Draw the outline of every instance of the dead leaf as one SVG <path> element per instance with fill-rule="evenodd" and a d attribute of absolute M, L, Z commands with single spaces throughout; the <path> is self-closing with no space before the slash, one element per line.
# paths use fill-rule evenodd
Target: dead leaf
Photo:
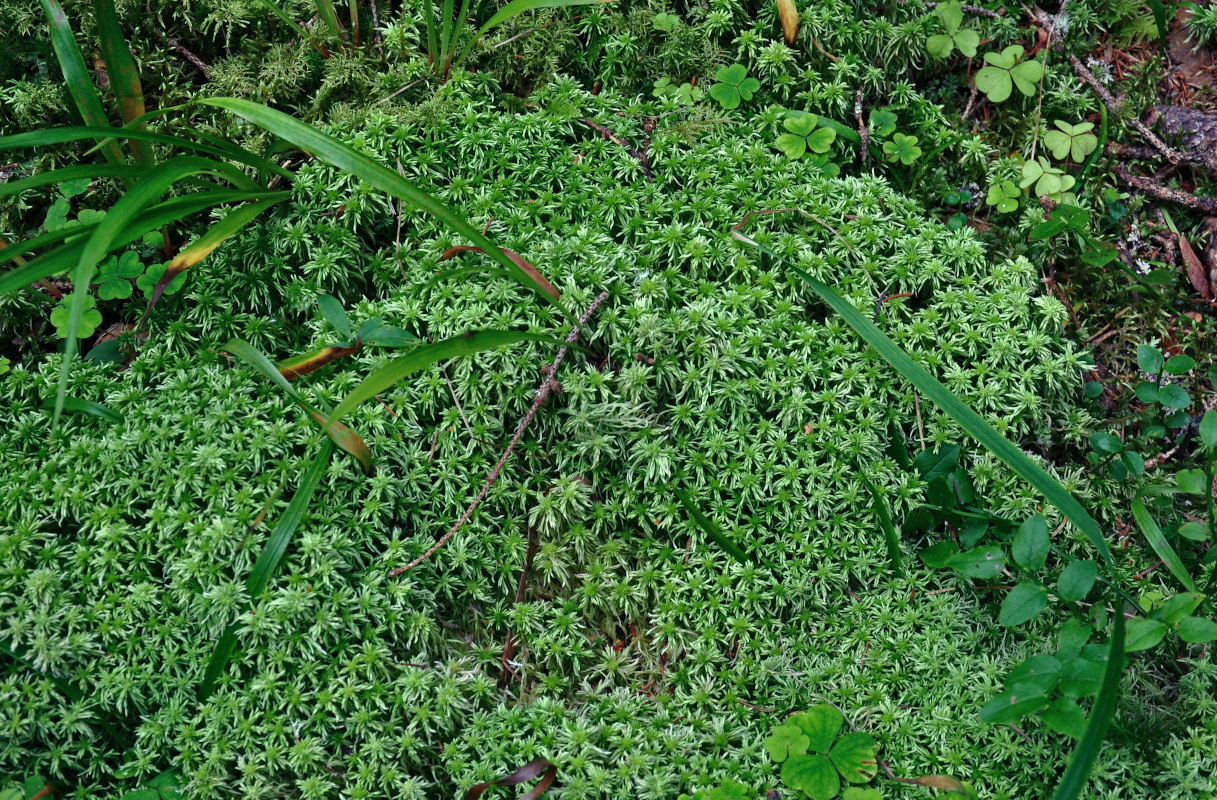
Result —
<path fill-rule="evenodd" d="M 794 0 L 777 0 L 777 6 L 786 44 L 791 46 L 795 44 L 799 27 L 799 14 Z"/>
<path fill-rule="evenodd" d="M 1209 278 L 1203 265 L 1188 241 L 1182 234 L 1178 234 L 1178 241 L 1180 250 L 1187 272 L 1189 280 L 1204 301 L 1213 299 L 1213 289 L 1209 282 Z"/>

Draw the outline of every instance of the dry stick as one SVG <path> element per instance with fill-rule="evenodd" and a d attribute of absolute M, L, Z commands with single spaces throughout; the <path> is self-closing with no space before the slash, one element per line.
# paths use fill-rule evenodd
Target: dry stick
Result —
<path fill-rule="evenodd" d="M 644 122 L 644 143 L 641 149 L 634 148 L 628 141 L 617 135 L 610 129 L 587 118 L 582 118 L 583 122 L 597 131 L 605 138 L 625 148 L 630 155 L 639 160 L 645 176 L 648 181 L 653 180 L 649 162 L 649 145 L 657 117 L 648 117 Z"/>
<path fill-rule="evenodd" d="M 1119 180 L 1137 189 L 1160 199 L 1195 208 L 1211 215 L 1217 215 L 1217 198 L 1202 198 L 1181 190 L 1169 188 L 1149 178 L 1133 175 L 1121 164 L 1116 164 L 1112 170 Z"/>
<path fill-rule="evenodd" d="M 859 157 L 859 161 L 864 164 L 867 162 L 870 133 L 863 121 L 862 113 L 863 95 L 862 88 L 856 90 L 854 112 L 858 126 L 858 131 L 861 141 Z"/>
<path fill-rule="evenodd" d="M 441 366 L 441 370 L 457 409 L 470 437 L 474 441 L 478 440 L 464 412 L 458 397 L 446 371 L 446 367 Z"/>
<path fill-rule="evenodd" d="M 535 529 L 529 525 L 527 535 L 527 541 L 525 558 L 514 597 L 514 603 L 518 604 L 523 601 L 528 576 L 537 546 Z M 508 630 L 504 645 L 501 666 L 500 683 L 506 683 L 508 674 L 515 674 L 509 664 L 515 653 L 515 639 L 513 630 Z"/>
<path fill-rule="evenodd" d="M 396 219 L 395 252 L 395 258 L 403 275 L 403 279 L 409 279 L 400 256 L 401 242 L 400 238 L 401 230 L 403 206 L 404 201 L 399 198 Z M 404 179 L 405 177 L 404 171 L 399 157 L 396 158 L 399 175 Z"/>
<path fill-rule="evenodd" d="M 457 521 L 440 540 L 421 556 L 408 564 L 390 571 L 388 577 L 395 577 L 413 568 L 429 558 L 455 535 L 480 504 L 499 477 L 502 469 L 538 411 L 555 388 L 559 385 L 556 379 L 557 372 L 569 350 L 569 345 L 577 341 L 581 329 L 604 301 L 608 298 L 609 294 L 606 290 L 596 298 L 588 309 L 579 319 L 579 324 L 573 328 L 548 369 L 531 407 L 519 424 L 508 446 L 486 479 L 479 493 Z"/>
<path fill-rule="evenodd" d="M 961 10 L 968 13 L 999 19 L 1003 16 L 1004 11 L 996 11 L 976 6 L 965 4 L 961 6 Z M 937 2 L 924 2 L 923 5 L 927 8 L 934 8 L 941 4 Z"/>
<path fill-rule="evenodd" d="M 1118 119 L 1119 115 L 1119 105 L 1115 97 L 1104 87 L 1097 80 L 1086 66 L 1075 56 L 1071 54 L 1069 60 L 1076 74 L 1096 92 L 1112 116 Z M 1132 127 L 1164 157 L 1173 164 L 1177 164 L 1182 160 L 1186 160 L 1182 154 L 1169 147 L 1140 120 L 1133 118 L 1126 123 Z"/>
<path fill-rule="evenodd" d="M 1058 13 L 1052 18 L 1052 22 L 1047 31 L 1044 47 L 1044 55 L 1039 86 L 1035 124 L 1035 132 L 1029 160 L 1034 161 L 1035 159 L 1042 118 L 1042 108 L 1044 92 L 1044 83 L 1047 71 L 1048 60 L 1052 45 L 1053 36 L 1060 20 L 1065 14 L 1070 0 L 1062 0 Z"/>

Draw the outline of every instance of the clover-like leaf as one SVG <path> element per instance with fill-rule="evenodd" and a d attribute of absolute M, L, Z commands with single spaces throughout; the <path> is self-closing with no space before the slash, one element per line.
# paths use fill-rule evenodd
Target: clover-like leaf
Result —
<path fill-rule="evenodd" d="M 801 112 L 789 115 L 783 121 L 783 125 L 789 133 L 780 135 L 775 142 L 776 147 L 792 159 L 798 159 L 809 150 L 818 153 L 827 153 L 836 137 L 836 131 L 830 128 L 816 128 L 818 121 L 817 115 Z"/>
<path fill-rule="evenodd" d="M 866 783 L 876 776 L 878 768 L 877 754 L 878 746 L 873 737 L 861 732 L 852 732 L 840 738 L 829 753 L 829 758 L 845 780 L 850 783 Z"/>
<path fill-rule="evenodd" d="M 1021 193 L 1020 188 L 1011 181 L 1004 181 L 1000 184 L 994 184 L 989 187 L 986 197 L 986 205 L 995 206 L 998 213 L 1007 213 L 1017 210 Z"/>
<path fill-rule="evenodd" d="M 984 92 L 991 102 L 997 103 L 1006 100 L 1011 94 L 1014 87 L 1029 97 L 1036 93 L 1038 83 L 1043 73 L 1042 63 L 1037 60 L 1027 61 L 1020 61 L 1024 51 L 1021 45 L 1012 45 L 999 52 L 992 52 L 984 54 L 984 59 L 987 65 L 977 72 L 975 82 L 978 90 Z"/>
<path fill-rule="evenodd" d="M 1062 160 L 1069 157 L 1077 162 L 1081 162 L 1098 148 L 1098 137 L 1091 132 L 1095 124 L 1087 122 L 1076 125 L 1072 125 L 1061 120 L 1054 120 L 1057 130 L 1050 130 L 1045 134 L 1044 143 L 1055 159 Z"/>
<path fill-rule="evenodd" d="M 657 30 L 668 32 L 672 31 L 679 23 L 679 18 L 673 14 L 667 13 L 658 13 L 653 20 L 653 27 Z"/>
<path fill-rule="evenodd" d="M 872 137 L 879 138 L 885 138 L 891 135 L 895 131 L 897 123 L 897 115 L 892 111 L 885 109 L 875 109 L 870 112 L 869 119 L 869 129 Z"/>
<path fill-rule="evenodd" d="M 733 109 L 739 106 L 742 100 L 750 100 L 754 94 L 760 87 L 760 83 L 756 79 L 747 76 L 746 69 L 742 64 L 736 63 L 728 67 L 720 68 L 716 76 L 719 82 L 710 87 L 709 93 L 711 97 L 718 101 L 724 109 Z"/>
<path fill-rule="evenodd" d="M 782 779 L 787 786 L 795 790 L 803 792 L 815 800 L 831 800 L 840 791 L 840 781 L 837 770 L 827 756 L 818 754 L 805 754 L 793 756 L 787 760 L 781 770 Z"/>
<path fill-rule="evenodd" d="M 836 736 L 844 723 L 844 717 L 836 708 L 825 704 L 818 704 L 805 711 L 792 715 L 787 723 L 798 726 L 809 739 L 808 750 L 817 753 L 828 753 Z"/>
<path fill-rule="evenodd" d="M 167 268 L 167 263 L 149 265 L 144 273 L 136 279 L 136 285 L 148 298 L 152 297 L 157 283 Z M 169 295 L 174 294 L 186 283 L 187 272 L 183 271 L 170 280 L 165 289 L 164 294 Z"/>
<path fill-rule="evenodd" d="M 102 316 L 95 307 L 96 301 L 92 295 L 87 295 L 84 299 L 84 313 L 78 326 L 76 334 L 79 339 L 85 339 L 92 335 L 102 321 Z M 56 327 L 58 336 L 65 339 L 67 335 L 70 310 L 66 303 L 62 302 L 52 309 L 50 316 L 51 323 Z"/>
<path fill-rule="evenodd" d="M 724 779 L 719 786 L 712 790 L 708 796 L 708 800 L 747 800 L 750 794 L 750 788 L 746 785 L 730 779 Z"/>
<path fill-rule="evenodd" d="M 772 761 L 779 763 L 783 762 L 790 756 L 806 753 L 810 743 L 810 739 L 798 725 L 788 722 L 775 728 L 770 736 L 765 739 L 763 743 L 767 753 Z"/>
<path fill-rule="evenodd" d="M 905 165 L 911 165 L 921 156 L 922 150 L 917 145 L 918 140 L 916 136 L 895 133 L 892 140 L 883 144 L 883 151 L 888 161 L 901 163 Z"/>

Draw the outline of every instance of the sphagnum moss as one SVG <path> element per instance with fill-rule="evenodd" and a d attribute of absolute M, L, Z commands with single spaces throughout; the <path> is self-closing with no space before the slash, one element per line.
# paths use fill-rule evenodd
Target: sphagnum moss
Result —
<path fill-rule="evenodd" d="M 694 143 L 657 131 L 648 183 L 631 155 L 576 123 L 583 116 L 623 125 L 614 96 L 592 97 L 559 79 L 520 118 L 491 113 L 481 79 L 457 74 L 450 92 L 464 93 L 469 111 L 424 133 L 380 115 L 349 139 L 442 196 L 542 270 L 575 309 L 607 289 L 612 295 L 583 340 L 594 355 L 564 367 L 561 396 L 544 410 L 471 523 L 434 557 L 393 581 L 385 573 L 423 553 L 470 501 L 527 406 L 549 354 L 532 343 L 451 363 L 358 409 L 347 420 L 373 448 L 380 469 L 367 479 L 347 460 L 334 460 L 276 579 L 262 598 L 244 598 L 244 581 L 268 529 L 250 526 L 281 483 L 300 475 L 314 428 L 269 385 L 216 352 L 224 338 L 256 329 L 259 346 L 282 355 L 310 344 L 286 325 L 322 291 L 341 296 L 355 325 L 376 314 L 427 339 L 490 326 L 559 332 L 562 320 L 503 280 L 428 283 L 455 237 L 423 216 L 403 218 L 401 254 L 393 253 L 396 219 L 388 202 L 320 164 L 303 167 L 292 204 L 201 268 L 174 302 L 187 311 L 116 379 L 110 368 L 81 364 L 71 393 L 100 400 L 125 417 L 117 424 L 75 415 L 53 434 L 37 409 L 58 368 L 15 369 L 0 382 L 0 450 L 5 480 L 0 499 L 0 614 L 3 636 L 26 649 L 37 670 L 5 661 L 0 680 L 0 770 L 37 769 L 93 798 L 114 793 L 117 764 L 148 777 L 172 760 L 196 797 L 445 798 L 543 755 L 559 766 L 558 797 L 666 798 L 731 777 L 761 790 L 777 784 L 761 743 L 778 716 L 829 698 L 875 736 L 897 774 L 952 773 L 972 780 L 988 798 L 1036 797 L 1068 748 L 1035 723 L 1021 734 L 976 720 L 1009 664 L 1052 644 L 1040 628 L 1013 640 L 970 593 L 921 594 L 925 572 L 894 580 L 859 470 L 881 488 L 897 515 L 920 500 L 920 486 L 885 454 L 890 423 L 918 438 L 913 393 L 794 279 L 730 240 L 726 231 L 748 210 L 801 206 L 835 228 L 792 219 L 766 225 L 753 235 L 874 314 L 880 293 L 913 295 L 877 310 L 887 332 L 1010 435 L 1048 447 L 1080 440 L 1090 421 L 1072 409 L 1083 359 L 1059 335 L 1063 314 L 1027 261 L 991 262 L 971 232 L 949 232 L 875 178 L 823 179 L 814 168 L 780 160 L 751 125 L 724 126 Z M 1095 795 L 1200 797 L 1192 752 L 1167 741 L 1158 754 L 1117 738 L 1096 771 Z M 979 491 L 1010 517 L 1031 513 L 1037 500 L 990 458 L 970 455 Z M 368 350 L 296 385 L 331 404 L 386 357 Z M 199 705 L 194 692 L 215 639 L 249 601 L 239 624 L 239 652 L 211 698 Z M 670 489 L 683 487 L 741 549 L 759 555 L 764 566 L 738 565 L 703 539 Z M 961 430 L 926 407 L 919 422 L 928 446 L 963 441 Z M 523 602 L 513 602 L 531 525 L 538 543 Z M 84 703 L 65 703 L 43 673 L 74 680 L 88 692 Z M 135 745 L 125 753 L 100 732 L 103 716 L 130 731 Z M 1199 709 L 1213 705 L 1211 684 L 1188 682 Z M 516 651 L 504 672 L 501 646 L 510 631 Z M 329 337 L 318 317 L 311 339 Z"/>

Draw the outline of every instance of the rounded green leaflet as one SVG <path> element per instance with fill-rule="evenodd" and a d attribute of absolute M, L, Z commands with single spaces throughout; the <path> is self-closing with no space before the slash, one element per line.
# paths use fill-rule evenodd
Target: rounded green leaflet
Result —
<path fill-rule="evenodd" d="M 991 699 L 979 710 L 979 716 L 983 721 L 993 724 L 1010 724 L 1035 711 L 1047 704 L 1047 699 L 1036 685 L 1020 683 Z"/>
<path fill-rule="evenodd" d="M 1089 122 L 1072 125 L 1061 120 L 1055 120 L 1056 130 L 1049 130 L 1044 136 L 1045 145 L 1056 159 L 1072 158 L 1075 162 L 1081 162 L 1098 147 L 1098 137 L 1089 131 L 1094 129 L 1094 124 Z"/>
<path fill-rule="evenodd" d="M 958 31 L 953 37 L 955 47 L 964 55 L 970 58 L 975 57 L 980 41 L 980 36 L 975 30 L 969 29 L 964 29 Z"/>
<path fill-rule="evenodd" d="M 1217 622 L 1206 618 L 1190 616 L 1184 618 L 1177 624 L 1176 630 L 1181 640 L 1188 643 L 1205 643 L 1217 639 Z"/>
<path fill-rule="evenodd" d="M 845 780 L 850 783 L 866 783 L 876 776 L 878 769 L 877 752 L 879 747 L 873 737 L 861 732 L 852 732 L 840 738 L 829 753 L 829 758 Z"/>
<path fill-rule="evenodd" d="M 103 320 L 101 314 L 95 307 L 96 301 L 92 295 L 87 295 L 84 299 L 83 307 L 85 310 L 80 320 L 77 333 L 78 338 L 85 339 L 92 335 Z M 59 338 L 65 338 L 67 334 L 70 309 L 65 303 L 61 303 L 51 310 L 50 321 L 56 327 Z"/>
<path fill-rule="evenodd" d="M 735 63 L 727 67 L 720 68 L 716 74 L 716 79 L 720 82 L 735 86 L 739 86 L 746 78 L 746 68 L 741 64 Z"/>
<path fill-rule="evenodd" d="M 1175 375 L 1184 375 L 1193 370 L 1196 366 L 1195 360 L 1185 355 L 1178 355 L 1170 358 L 1166 361 L 1164 367 L 1166 372 Z"/>
<path fill-rule="evenodd" d="M 1127 629 L 1124 652 L 1132 652 L 1152 648 L 1162 641 L 1169 630 L 1168 626 L 1158 620 L 1143 617 L 1130 620 L 1127 625 Z"/>
<path fill-rule="evenodd" d="M 1059 697 L 1049 706 L 1040 712 L 1039 717 L 1046 726 L 1057 732 L 1073 738 L 1081 738 L 1085 731 L 1086 723 L 1086 715 L 1074 699 L 1067 697 Z"/>
<path fill-rule="evenodd" d="M 826 153 L 835 140 L 837 134 L 835 130 L 828 128 L 822 128 L 816 130 L 807 137 L 807 145 L 810 150 L 817 153 Z"/>
<path fill-rule="evenodd" d="M 927 51 L 936 58 L 943 59 L 950 55 L 954 45 L 951 36 L 944 34 L 929 36 L 926 43 Z"/>
<path fill-rule="evenodd" d="M 894 162 L 898 161 L 903 164 L 910 165 L 916 161 L 922 153 L 921 148 L 917 146 L 918 138 L 915 136 L 896 133 L 891 141 L 884 143 L 883 150 L 888 160 Z"/>
<path fill-rule="evenodd" d="M 790 159 L 798 159 L 806 152 L 807 146 L 806 137 L 791 133 L 779 135 L 775 142 L 775 147 L 780 150 Z"/>
<path fill-rule="evenodd" d="M 153 295 L 157 283 L 168 267 L 165 263 L 149 265 L 146 271 L 136 279 L 136 287 L 148 297 Z M 170 280 L 165 289 L 164 294 L 169 295 L 175 294 L 186 283 L 187 272 L 183 271 Z"/>
<path fill-rule="evenodd" d="M 817 753 L 827 753 L 844 723 L 844 718 L 838 710 L 831 706 L 819 703 L 806 711 L 792 715 L 787 723 L 795 725 L 808 737 L 809 742 L 807 750 Z"/>
<path fill-rule="evenodd" d="M 1199 425 L 1199 433 L 1201 440 L 1207 448 L 1211 451 L 1217 450 L 1217 410 L 1209 410 L 1206 412 Z"/>
<path fill-rule="evenodd" d="M 1187 392 L 1183 388 L 1173 384 L 1166 384 L 1159 389 L 1158 394 L 1158 400 L 1164 407 L 1175 409 L 1183 409 L 1188 407 L 1191 403 L 1191 399 Z"/>
<path fill-rule="evenodd" d="M 1008 627 L 1013 627 L 1027 622 L 1045 608 L 1047 604 L 1047 590 L 1035 583 L 1024 582 L 1015 586 L 1007 595 L 1003 602 L 999 615 L 999 624 Z"/>
<path fill-rule="evenodd" d="M 1081 601 L 1089 594 L 1097 576 L 1097 566 L 1094 561 L 1085 560 L 1072 563 L 1062 571 L 1058 579 L 1057 588 L 1057 595 L 1062 599 L 1068 601 Z"/>
<path fill-rule="evenodd" d="M 774 729 L 773 733 L 763 741 L 764 747 L 771 760 L 778 763 L 784 761 L 790 756 L 806 753 L 810 743 L 810 739 L 797 724 L 786 723 Z"/>
<path fill-rule="evenodd" d="M 1016 533 L 1012 544 L 1011 553 L 1013 560 L 1019 565 L 1030 570 L 1041 570 L 1045 565 L 1050 546 L 1050 540 L 1046 521 L 1042 515 L 1037 514 L 1024 521 Z"/>
<path fill-rule="evenodd" d="M 1179 487 L 1183 492 L 1190 494 L 1207 494 L 1208 484 L 1206 475 L 1204 471 L 1199 469 L 1185 469 L 1176 472 L 1176 480 Z"/>
<path fill-rule="evenodd" d="M 841 795 L 842 800 L 882 800 L 882 795 L 878 789 L 871 787 L 850 786 L 846 788 Z"/>
<path fill-rule="evenodd" d="M 1025 660 L 1009 671 L 1004 681 L 1004 687 L 1010 689 L 1021 684 L 1027 684 L 1037 687 L 1041 693 L 1048 693 L 1057 685 L 1061 671 L 1061 663 L 1056 657 L 1045 654 L 1038 654 Z"/>
<path fill-rule="evenodd" d="M 1163 353 L 1157 348 L 1150 345 L 1138 345 L 1136 352 L 1136 356 L 1139 368 L 1144 372 L 1151 375 L 1156 375 L 1163 369 L 1164 363 Z"/>
<path fill-rule="evenodd" d="M 741 104 L 741 94 L 739 90 L 736 86 L 723 83 L 716 83 L 710 87 L 709 92 L 710 96 L 718 102 L 723 108 L 728 110 L 736 108 Z"/>
<path fill-rule="evenodd" d="M 1005 566 L 1005 558 L 1001 547 L 996 545 L 989 545 L 953 555 L 947 562 L 947 566 L 957 570 L 970 577 L 980 579 L 991 579 L 1001 574 Z"/>
<path fill-rule="evenodd" d="M 827 756 L 818 754 L 794 755 L 784 763 L 781 772 L 783 782 L 790 788 L 803 792 L 814 800 L 831 800 L 840 791 L 840 780 L 837 770 Z"/>

